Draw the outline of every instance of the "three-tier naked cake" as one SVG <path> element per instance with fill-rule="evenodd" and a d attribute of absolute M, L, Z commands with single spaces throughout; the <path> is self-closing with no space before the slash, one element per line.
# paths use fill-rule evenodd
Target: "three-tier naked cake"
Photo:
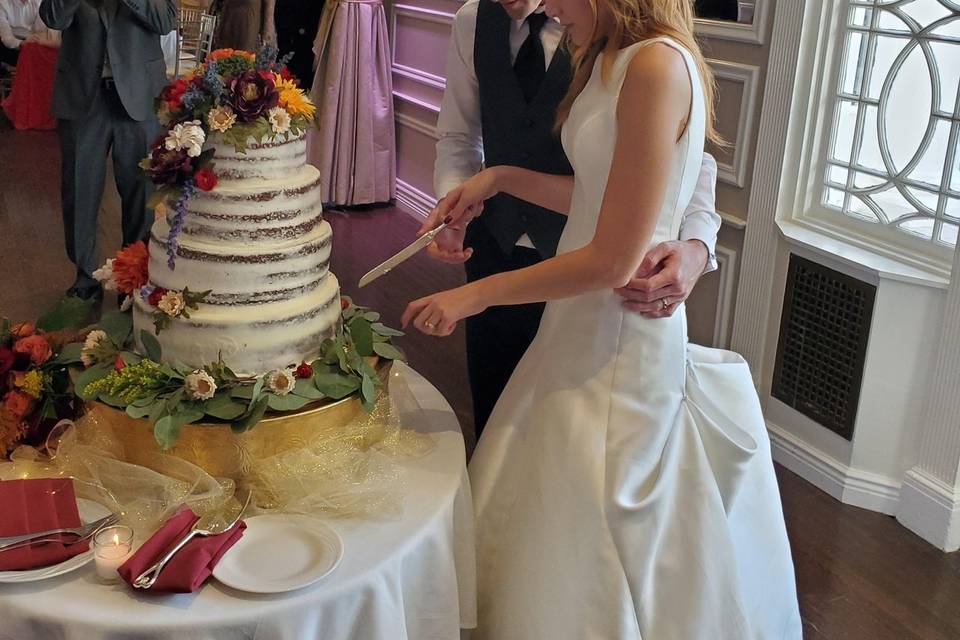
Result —
<path fill-rule="evenodd" d="M 198 365 L 221 360 L 239 374 L 258 374 L 315 358 L 324 339 L 334 333 L 341 312 L 338 280 L 329 270 L 332 230 L 322 216 L 318 169 L 306 163 L 305 132 L 290 139 L 248 143 L 245 152 L 238 152 L 215 133 L 208 137 L 203 148 L 212 148 L 216 186 L 210 191 L 197 191 L 188 201 L 179 236 L 175 264 L 168 267 L 165 251 L 174 215 L 172 210 L 155 222 L 150 238 L 149 285 L 169 290 L 211 291 L 189 318 L 180 318 L 157 336 L 165 361 Z M 153 308 L 139 296 L 134 303 L 134 336 L 141 336 L 141 329 L 153 330 Z"/>

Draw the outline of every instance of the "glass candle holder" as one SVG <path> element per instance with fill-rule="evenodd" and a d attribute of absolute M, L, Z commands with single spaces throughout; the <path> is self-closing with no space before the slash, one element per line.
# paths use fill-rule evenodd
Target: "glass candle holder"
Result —
<path fill-rule="evenodd" d="M 120 525 L 104 528 L 95 534 L 92 545 L 96 570 L 98 578 L 102 583 L 107 584 L 118 583 L 121 579 L 116 570 L 131 556 L 134 531 L 129 527 Z"/>

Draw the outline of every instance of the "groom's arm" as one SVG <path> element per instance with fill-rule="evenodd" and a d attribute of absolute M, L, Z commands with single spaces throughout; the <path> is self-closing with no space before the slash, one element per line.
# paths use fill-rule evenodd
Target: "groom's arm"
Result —
<path fill-rule="evenodd" d="M 629 309 L 649 317 L 666 317 L 672 315 L 683 301 L 687 299 L 701 276 L 717 268 L 715 250 L 721 219 L 715 207 L 716 162 L 710 154 L 705 152 L 696 188 L 682 220 L 679 240 L 663 242 L 648 252 L 635 277 L 627 286 L 616 291 L 624 298 L 624 305 Z"/>

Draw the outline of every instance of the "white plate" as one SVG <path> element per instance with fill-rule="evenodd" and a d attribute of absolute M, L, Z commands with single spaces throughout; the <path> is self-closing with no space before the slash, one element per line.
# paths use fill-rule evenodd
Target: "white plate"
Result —
<path fill-rule="evenodd" d="M 254 593 L 281 593 L 303 588 L 320 580 L 335 570 L 343 555 L 343 543 L 337 532 L 316 518 L 295 514 L 266 514 L 245 519 L 247 527 L 239 541 L 225 553 L 213 571 L 213 576 L 224 584 L 238 590 Z"/>
<path fill-rule="evenodd" d="M 0 571 L 0 583 L 19 583 L 43 580 L 67 573 L 85 565 L 93 559 L 93 553 L 92 549 L 75 556 L 58 564 L 29 570 L 15 571 Z M 82 524 L 86 524 L 107 516 L 111 513 L 106 507 L 96 502 L 82 498 L 77 498 L 78 510 Z"/>

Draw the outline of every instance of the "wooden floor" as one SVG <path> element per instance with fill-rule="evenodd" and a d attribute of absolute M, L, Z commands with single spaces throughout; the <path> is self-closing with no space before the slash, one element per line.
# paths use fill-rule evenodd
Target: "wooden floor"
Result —
<path fill-rule="evenodd" d="M 954 640 L 960 638 L 960 557 L 939 552 L 886 516 L 844 506 L 791 473 L 778 468 L 786 517 L 795 561 L 806 638 L 812 640 Z M 20 320 L 33 319 L 52 304 L 72 281 L 72 269 L 64 254 L 59 212 L 57 147 L 54 133 L 12 132 L 0 122 L 0 314 Z M 388 322 L 397 323 L 403 307 L 412 298 L 456 284 L 462 280 L 461 270 L 433 263 L 420 255 L 359 293 L 355 286 L 361 274 L 411 239 L 418 223 L 394 208 L 362 212 L 328 212 L 328 218 L 336 230 L 332 266 L 345 293 L 383 312 Z M 444 393 L 460 418 L 472 451 L 472 418 L 464 362 L 463 334 L 446 339 L 429 338 L 416 334 L 401 339 L 411 363 Z M 109 180 L 100 222 L 100 249 L 103 256 L 115 250 L 119 241 L 118 200 Z"/>

